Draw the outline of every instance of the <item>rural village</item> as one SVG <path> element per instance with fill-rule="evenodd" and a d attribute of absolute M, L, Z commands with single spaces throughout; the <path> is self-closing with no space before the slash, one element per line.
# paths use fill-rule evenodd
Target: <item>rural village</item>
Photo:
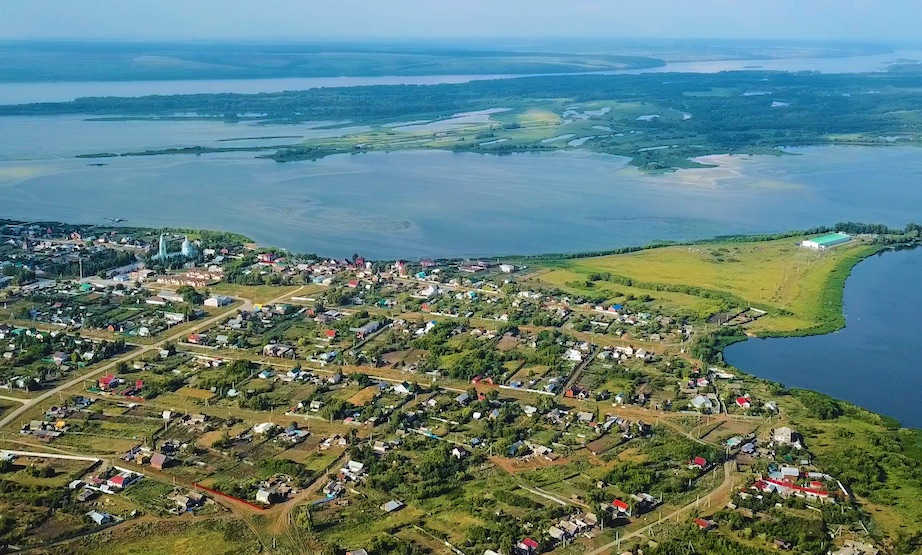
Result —
<path fill-rule="evenodd" d="M 725 536 L 759 548 L 805 553 L 872 555 L 885 552 L 868 529 L 867 510 L 852 489 L 858 474 L 824 466 L 815 451 L 836 449 L 803 412 L 800 399 L 776 385 L 746 376 L 699 353 L 702 335 L 755 322 L 765 313 L 749 307 L 700 315 L 671 310 L 653 296 L 627 293 L 616 299 L 548 282 L 524 260 L 405 261 L 335 260 L 257 247 L 229 234 L 11 222 L 0 229 L 0 482 L 4 494 L 0 553 L 46 547 L 151 520 L 236 520 L 269 553 L 282 543 L 289 552 L 494 554 L 585 553 L 641 553 L 667 534 L 697 534 L 717 543 Z M 807 240 L 801 248 L 819 251 L 850 238 L 839 235 Z"/>

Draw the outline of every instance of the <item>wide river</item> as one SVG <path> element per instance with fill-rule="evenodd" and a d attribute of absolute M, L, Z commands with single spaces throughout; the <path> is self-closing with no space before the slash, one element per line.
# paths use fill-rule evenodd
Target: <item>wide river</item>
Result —
<path fill-rule="evenodd" d="M 246 94 L 279 92 L 289 90 L 304 90 L 313 88 L 379 85 L 423 85 L 466 82 L 480 80 L 524 77 L 524 75 L 504 75 L 443 75 L 421 76 L 340 77 L 252 79 L 214 80 L 174 80 L 152 81 L 0 83 L 0 104 L 14 104 L 38 102 L 61 102 L 89 96 L 112 96 L 129 97 L 135 96 L 210 93 L 235 93 Z M 723 71 L 752 69 L 786 71 L 817 71 L 827 73 L 881 72 L 897 60 L 922 60 L 922 50 L 903 50 L 885 54 L 824 58 L 778 58 L 772 59 L 675 62 L 658 67 L 598 73 L 607 75 L 672 72 L 693 73 L 713 73 Z"/>
<path fill-rule="evenodd" d="M 251 137 L 300 137 L 342 132 L 302 126 L 232 124 L 210 121 L 88 121 L 76 117 L 0 118 L 0 217 L 104 224 L 108 218 L 124 218 L 132 225 L 214 228 L 241 232 L 262 243 L 331 256 L 347 256 L 355 252 L 370 258 L 478 256 L 600 250 L 664 240 L 686 240 L 733 233 L 777 232 L 855 219 L 901 226 L 922 214 L 922 152 L 914 147 L 833 147 L 797 149 L 798 156 L 721 156 L 709 158 L 720 167 L 648 176 L 627 165 L 628 159 L 579 151 L 502 156 L 434 151 L 412 151 L 333 156 L 314 162 L 278 163 L 246 153 L 75 159 L 74 154 L 194 145 L 237 146 L 251 143 Z"/>
<path fill-rule="evenodd" d="M 898 419 L 905 426 L 922 428 L 922 405 L 917 398 L 922 390 L 922 343 L 919 339 L 922 301 L 922 249 L 882 253 L 857 265 L 846 283 L 844 304 L 847 326 L 838 332 L 821 336 L 797 338 L 752 339 L 729 347 L 725 353 L 727 362 L 759 377 L 783 383 L 787 386 L 816 390 Z"/>

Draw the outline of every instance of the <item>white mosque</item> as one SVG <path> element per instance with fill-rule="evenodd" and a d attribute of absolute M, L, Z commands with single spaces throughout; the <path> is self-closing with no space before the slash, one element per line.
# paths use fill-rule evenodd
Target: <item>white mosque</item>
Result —
<path fill-rule="evenodd" d="M 180 256 L 188 258 L 194 258 L 197 254 L 197 250 L 191 241 L 186 237 L 183 239 L 180 252 L 169 252 L 168 249 L 166 235 L 164 234 L 160 234 L 158 254 L 153 257 L 155 259 L 162 260 L 166 260 Z"/>

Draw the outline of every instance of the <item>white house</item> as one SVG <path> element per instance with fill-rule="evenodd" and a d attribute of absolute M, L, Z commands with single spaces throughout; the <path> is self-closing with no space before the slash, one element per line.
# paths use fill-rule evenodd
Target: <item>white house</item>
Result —
<path fill-rule="evenodd" d="M 708 398 L 704 396 L 700 395 L 691 399 L 690 403 L 695 409 L 702 410 L 709 410 L 713 408 L 713 402 Z"/>
<path fill-rule="evenodd" d="M 233 299 L 227 296 L 220 295 L 216 295 L 208 298 L 204 301 L 204 305 L 208 307 L 221 307 L 226 306 L 232 304 Z"/>
<path fill-rule="evenodd" d="M 274 490 L 270 489 L 261 488 L 257 491 L 256 498 L 256 502 L 267 505 L 271 505 L 276 494 Z"/>
<path fill-rule="evenodd" d="M 582 362 L 583 356 L 581 352 L 575 349 L 570 348 L 564 354 L 564 359 L 575 362 Z"/>
<path fill-rule="evenodd" d="M 111 522 L 113 517 L 107 513 L 95 511 L 91 511 L 86 514 L 95 524 L 100 525 L 109 524 L 107 523 Z"/>

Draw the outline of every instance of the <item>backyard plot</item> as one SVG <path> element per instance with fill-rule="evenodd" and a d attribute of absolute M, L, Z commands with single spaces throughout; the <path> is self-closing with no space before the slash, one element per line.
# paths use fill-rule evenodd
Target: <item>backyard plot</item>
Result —
<path fill-rule="evenodd" d="M 347 399 L 347 402 L 354 406 L 361 407 L 366 405 L 375 399 L 381 390 L 377 385 L 371 385 L 355 393 Z"/>
<path fill-rule="evenodd" d="M 202 389 L 190 387 L 183 387 L 174 392 L 177 396 L 200 400 L 211 400 L 215 395 L 215 393 Z"/>

